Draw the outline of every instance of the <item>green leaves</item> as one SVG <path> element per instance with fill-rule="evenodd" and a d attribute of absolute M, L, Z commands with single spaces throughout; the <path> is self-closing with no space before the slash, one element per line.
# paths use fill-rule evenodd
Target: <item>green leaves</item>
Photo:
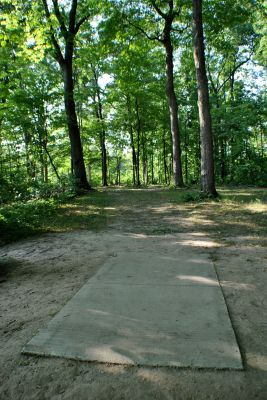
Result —
<path fill-rule="evenodd" d="M 162 18 L 154 12 L 150 0 L 118 1 L 78 0 L 77 22 L 90 13 L 89 19 L 82 24 L 76 37 L 74 57 L 76 105 L 82 137 L 86 164 L 93 164 L 92 175 L 95 182 L 100 183 L 101 168 L 99 136 L 101 132 L 101 125 L 97 119 L 93 99 L 96 87 L 93 81 L 92 65 L 97 71 L 100 83 L 100 92 L 110 167 L 110 181 L 115 182 L 117 163 L 123 163 L 121 174 L 122 182 L 132 183 L 132 159 L 130 133 L 132 127 L 134 144 L 137 148 L 137 113 L 134 105 L 137 98 L 141 122 L 140 155 L 147 163 L 149 175 L 154 167 L 154 182 L 165 182 L 164 174 L 170 175 L 171 151 L 170 129 L 165 91 L 165 56 L 161 44 L 147 38 L 161 35 L 163 26 Z M 52 2 L 48 2 L 51 13 L 50 26 L 46 23 L 42 0 L 2 0 L 0 7 L 0 172 L 7 185 L 2 184 L 5 200 L 9 200 L 7 193 L 18 199 L 21 192 L 27 195 L 45 196 L 45 190 L 39 186 L 57 185 L 55 172 L 44 149 L 45 145 L 60 176 L 71 174 L 70 151 L 64 112 L 63 87 L 59 68 L 52 56 L 52 46 L 49 38 L 51 26 L 63 52 L 64 40 L 56 15 L 52 13 Z M 266 101 L 264 97 L 264 78 L 260 78 L 260 67 L 255 67 L 254 62 L 266 65 L 267 54 L 266 27 L 266 4 L 262 1 L 208 0 L 204 2 L 204 25 L 215 139 L 215 153 L 218 179 L 221 179 L 222 164 L 226 166 L 226 181 L 240 182 L 251 179 L 262 181 L 264 160 L 267 156 L 264 137 L 266 130 Z M 199 131 L 195 77 L 192 53 L 191 26 L 191 0 L 175 2 L 176 8 L 183 4 L 180 16 L 175 21 L 172 36 L 175 54 L 175 85 L 180 107 L 180 118 L 183 166 L 187 165 L 188 182 L 196 182 L 199 178 Z M 59 7 L 66 26 L 70 2 L 59 2 Z M 156 1 L 163 11 L 167 10 L 168 1 Z M 127 99 L 130 99 L 131 111 L 127 106 Z M 182 33 L 178 32 L 187 25 L 187 29 Z M 109 77 L 108 83 L 103 79 Z"/>

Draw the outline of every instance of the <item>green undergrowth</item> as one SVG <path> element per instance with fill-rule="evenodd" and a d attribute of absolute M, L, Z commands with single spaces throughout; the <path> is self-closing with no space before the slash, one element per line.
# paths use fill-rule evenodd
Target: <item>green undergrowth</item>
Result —
<path fill-rule="evenodd" d="M 55 201 L 51 199 L 47 200 L 33 200 L 25 202 L 17 202 L 0 207 L 0 242 L 7 242 L 15 240 L 40 232 L 46 231 L 48 222 L 52 218 L 56 215 L 57 206 Z"/>
<path fill-rule="evenodd" d="M 153 187 L 140 189 L 114 188 L 100 189 L 81 196 L 30 200 L 22 202 L 14 202 L 0 206 L 0 242 L 5 243 L 43 232 L 61 232 L 84 229 L 98 231 L 111 227 L 113 223 L 121 222 L 121 229 L 130 230 L 134 232 L 157 234 L 186 231 L 184 230 L 193 228 L 216 234 L 219 232 L 237 234 L 241 229 L 243 234 L 247 234 L 251 232 L 266 232 L 266 225 L 263 220 L 267 202 L 267 191 L 263 189 L 247 188 L 219 188 L 219 197 L 215 199 L 203 198 L 197 189 L 172 189 Z M 187 224 L 187 229 L 181 222 L 180 215 Z"/>
<path fill-rule="evenodd" d="M 86 195 L 74 197 L 67 197 L 43 199 L 37 199 L 25 201 L 19 201 L 7 204 L 0 205 L 0 243 L 6 243 L 20 239 L 32 235 L 48 232 L 60 232 L 79 229 L 85 229 L 98 230 L 106 225 L 106 220 L 104 210 L 108 200 L 101 192 L 95 191 Z"/>

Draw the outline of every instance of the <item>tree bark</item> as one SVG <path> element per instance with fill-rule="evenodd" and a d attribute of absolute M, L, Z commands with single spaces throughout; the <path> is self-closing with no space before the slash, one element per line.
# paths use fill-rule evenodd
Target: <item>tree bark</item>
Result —
<path fill-rule="evenodd" d="M 220 156 L 221 174 L 221 181 L 224 185 L 225 182 L 225 179 L 227 175 L 226 158 L 226 144 L 223 138 L 220 141 Z"/>
<path fill-rule="evenodd" d="M 129 124 L 128 122 L 129 130 L 130 140 L 132 152 L 132 165 L 133 181 L 133 185 L 137 184 L 136 183 L 137 177 L 137 160 L 135 147 L 134 140 L 133 129 L 131 120 L 132 116 L 131 105 L 131 100 L 129 95 L 127 95 L 127 106 L 128 116 Z"/>
<path fill-rule="evenodd" d="M 98 107 L 99 119 L 101 123 L 101 133 L 100 137 L 101 151 L 102 171 L 102 186 L 108 186 L 107 173 L 107 159 L 106 140 L 106 132 L 105 130 L 103 117 L 102 110 L 102 105 L 100 97 L 99 90 L 98 91 L 97 95 L 98 99 Z"/>
<path fill-rule="evenodd" d="M 60 66 L 62 72 L 64 84 L 64 100 L 66 117 L 71 148 L 71 158 L 77 189 L 83 189 L 90 190 L 91 188 L 87 180 L 80 134 L 75 105 L 74 94 L 73 63 L 74 42 L 75 36 L 78 32 L 81 25 L 86 20 L 86 16 L 76 23 L 77 0 L 72 0 L 71 7 L 68 18 L 68 27 L 65 26 L 64 19 L 59 8 L 58 0 L 53 0 L 53 4 L 54 14 L 58 20 L 59 28 L 65 42 L 65 52 L 63 57 L 61 49 L 56 38 L 55 31 L 51 21 L 51 15 L 49 9 L 47 0 L 43 0 L 43 3 L 47 20 L 49 25 L 51 41 L 54 47 L 54 56 Z"/>
<path fill-rule="evenodd" d="M 194 58 L 196 72 L 196 76 L 198 88 L 198 104 L 200 128 L 201 152 L 201 190 L 208 195 L 217 196 L 217 192 L 215 186 L 214 163 L 213 156 L 213 148 L 212 127 L 209 100 L 208 82 L 207 78 L 205 62 L 204 41 L 202 18 L 202 0 L 193 0 L 193 36 Z"/>
<path fill-rule="evenodd" d="M 153 186 L 154 182 L 154 156 L 153 141 L 151 144 L 151 183 Z"/>
<path fill-rule="evenodd" d="M 178 105 L 174 87 L 173 60 L 173 49 L 171 37 L 172 25 L 174 20 L 180 13 L 181 7 L 177 10 L 174 9 L 174 0 L 168 0 L 168 12 L 164 12 L 157 4 L 156 0 L 151 0 L 151 5 L 157 13 L 164 21 L 164 26 L 162 34 L 162 38 L 156 37 L 164 46 L 166 55 L 166 90 L 169 106 L 170 120 L 172 139 L 172 153 L 173 173 L 174 185 L 182 187 L 183 183 L 182 169 L 181 156 L 180 133 L 178 117 Z M 154 37 L 149 39 L 155 39 Z"/>
<path fill-rule="evenodd" d="M 136 120 L 137 141 L 137 145 L 136 160 L 136 167 L 137 177 L 136 175 L 137 181 L 137 186 L 141 186 L 140 177 L 140 149 L 141 131 L 141 121 L 139 113 L 139 105 L 138 100 L 139 99 L 135 98 Z"/>
<path fill-rule="evenodd" d="M 184 138 L 185 136 L 184 142 L 185 165 L 185 181 L 187 185 L 189 181 L 188 171 L 189 157 L 189 151 L 188 153 L 189 145 L 189 137 L 188 124 L 189 120 L 188 113 L 185 120 L 184 129 Z"/>
<path fill-rule="evenodd" d="M 163 140 L 162 138 L 163 146 L 163 157 L 164 173 L 164 183 L 167 184 L 169 180 L 168 177 L 168 171 L 167 160 L 166 149 L 166 145 L 165 132 L 163 132 Z"/>
<path fill-rule="evenodd" d="M 102 175 L 102 186 L 108 186 L 107 171 L 107 161 L 106 140 L 106 132 L 104 123 L 103 110 L 102 102 L 101 100 L 100 89 L 98 81 L 98 75 L 97 70 L 93 67 L 95 66 L 91 65 L 92 73 L 93 71 L 95 89 L 95 93 L 97 100 L 96 102 L 95 95 L 93 100 L 95 104 L 96 108 L 96 115 L 99 122 L 101 126 L 100 129 L 100 136 L 99 134 L 101 153 Z"/>
<path fill-rule="evenodd" d="M 65 114 L 66 112 L 68 130 L 71 148 L 71 154 L 73 169 L 77 187 L 80 189 L 90 189 L 86 176 L 86 172 L 84 163 L 83 152 L 80 135 L 75 105 L 74 96 L 74 88 L 72 70 L 72 60 L 67 60 L 61 67 L 62 72 L 64 81 L 64 94 Z"/>
<path fill-rule="evenodd" d="M 172 139 L 173 168 L 174 180 L 174 186 L 183 186 L 182 166 L 181 159 L 180 131 L 179 127 L 178 116 L 178 107 L 177 100 L 174 88 L 173 61 L 173 47 L 171 42 L 170 31 L 170 27 L 165 29 L 164 38 L 164 45 L 166 53 L 166 91 L 168 99 L 170 116 L 170 120 Z"/>

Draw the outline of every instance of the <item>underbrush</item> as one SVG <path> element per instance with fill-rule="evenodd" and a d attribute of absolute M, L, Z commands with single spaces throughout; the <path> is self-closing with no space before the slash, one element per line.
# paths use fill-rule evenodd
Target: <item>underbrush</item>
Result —
<path fill-rule="evenodd" d="M 0 203 L 8 203 L 18 201 L 25 201 L 35 199 L 47 199 L 52 198 L 56 199 L 63 200 L 73 197 L 77 194 L 75 186 L 75 182 L 73 178 L 69 176 L 66 176 L 61 178 L 60 182 L 44 182 L 36 180 L 30 180 L 23 177 L 11 179 L 9 181 L 4 179 L 0 179 Z"/>
<path fill-rule="evenodd" d="M 50 227 L 50 223 L 56 216 L 60 204 L 63 204 L 76 196 L 75 183 L 73 179 L 69 177 L 62 178 L 60 182 L 46 183 L 40 181 L 23 179 L 22 178 L 8 181 L 1 179 L 0 182 L 0 242 L 5 243 L 25 237 L 36 233 L 49 231 Z"/>
<path fill-rule="evenodd" d="M 52 199 L 45 200 L 44 198 L 39 200 L 32 200 L 25 202 L 16 202 L 8 205 L 0 206 L 0 241 L 5 243 L 39 232 L 43 232 L 47 230 L 48 221 L 56 215 L 57 207 L 57 202 Z"/>
<path fill-rule="evenodd" d="M 96 230 L 105 225 L 105 214 L 104 209 L 108 202 L 106 194 L 96 191 L 77 196 L 72 193 L 58 193 L 53 197 L 12 202 L 0 205 L 0 244 L 6 243 L 39 233 L 50 232 L 60 232 L 78 229 L 91 229 Z"/>

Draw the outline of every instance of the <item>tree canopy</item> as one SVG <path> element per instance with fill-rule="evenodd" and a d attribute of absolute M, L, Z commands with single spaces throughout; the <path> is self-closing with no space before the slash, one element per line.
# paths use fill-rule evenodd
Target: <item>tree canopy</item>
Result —
<path fill-rule="evenodd" d="M 170 185 L 199 184 L 201 180 L 202 157 L 206 144 L 201 139 L 202 127 L 198 111 L 197 78 L 193 55 L 192 18 L 194 1 L 125 0 L 51 0 L 16 1 L 2 0 L 0 8 L 0 196 L 2 201 L 33 196 L 49 191 L 51 187 L 63 187 L 73 184 L 79 189 L 89 189 L 93 186 L 121 184 L 135 185 L 160 184 Z M 266 63 L 266 4 L 260 0 L 225 1 L 205 0 L 202 4 L 204 52 L 213 140 L 214 175 L 217 183 L 266 185 L 266 84 L 264 78 Z"/>

